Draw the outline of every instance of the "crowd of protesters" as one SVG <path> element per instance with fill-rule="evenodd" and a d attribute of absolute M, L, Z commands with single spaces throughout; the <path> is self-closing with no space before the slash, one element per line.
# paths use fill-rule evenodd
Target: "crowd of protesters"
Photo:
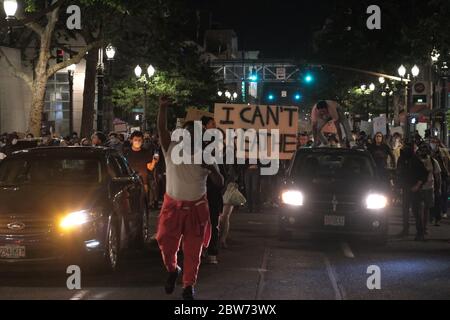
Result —
<path fill-rule="evenodd" d="M 158 121 L 158 133 L 136 131 L 130 134 L 112 132 L 107 135 L 101 132 L 96 132 L 89 137 L 80 138 L 76 132 L 66 137 L 57 137 L 49 134 L 36 140 L 30 133 L 20 140 L 18 133 L 4 134 L 0 136 L 0 161 L 22 147 L 20 143 L 34 141 L 36 147 L 58 146 L 105 147 L 114 149 L 126 158 L 130 166 L 142 179 L 149 201 L 149 207 L 156 210 L 161 210 L 157 231 L 154 237 L 161 249 L 163 260 L 169 273 L 165 292 L 172 293 L 180 271 L 176 257 L 183 238 L 184 268 L 183 280 L 184 286 L 183 297 L 189 299 L 194 297 L 193 286 L 195 284 L 201 255 L 204 263 L 217 265 L 219 250 L 229 248 L 229 238 L 230 220 L 233 210 L 245 210 L 250 213 L 260 213 L 266 208 L 278 207 L 277 188 L 290 162 L 281 160 L 279 174 L 275 177 L 260 176 L 261 164 L 203 166 L 191 165 L 176 165 L 166 156 L 174 146 L 166 127 L 165 118 Z M 402 204 L 403 230 L 399 236 L 404 237 L 409 235 L 410 215 L 414 216 L 416 224 L 416 241 L 424 241 L 430 226 L 439 226 L 442 219 L 447 217 L 447 202 L 450 156 L 444 144 L 436 137 L 432 137 L 429 131 L 423 139 L 416 131 L 413 141 L 407 143 L 398 132 L 387 137 L 380 132 L 370 136 L 364 132 L 351 131 L 344 125 L 345 136 L 351 134 L 351 139 L 343 139 L 342 134 L 316 135 L 304 132 L 298 135 L 297 148 L 311 148 L 320 145 L 333 148 L 341 148 L 341 140 L 344 147 L 367 150 L 372 156 L 380 175 L 392 186 L 393 203 Z M 224 201 L 224 194 L 232 185 L 246 197 L 246 206 L 242 209 L 237 208 L 236 204 Z M 208 212 L 209 230 L 203 230 L 202 235 L 208 234 L 208 241 L 204 241 L 205 237 L 199 238 L 195 230 L 197 224 L 206 219 L 204 212 Z M 204 130 L 216 128 L 214 118 L 204 117 L 201 119 Z M 185 220 L 187 211 L 197 218 L 193 220 Z M 193 127 L 191 123 L 187 123 L 184 128 L 192 131 Z M 344 116 L 338 111 L 335 122 Z M 183 225 L 184 230 L 178 230 L 178 225 Z M 159 110 L 161 115 L 167 106 Z M 168 101 L 163 101 L 161 105 L 167 105 Z M 192 230 L 185 226 L 192 226 Z"/>

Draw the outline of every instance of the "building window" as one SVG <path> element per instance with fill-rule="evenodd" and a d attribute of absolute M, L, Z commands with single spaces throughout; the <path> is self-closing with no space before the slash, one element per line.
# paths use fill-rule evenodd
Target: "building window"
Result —
<path fill-rule="evenodd" d="M 59 72 L 50 77 L 47 84 L 46 90 L 44 111 L 45 117 L 44 117 L 47 122 L 48 126 L 53 127 L 53 131 L 59 135 L 65 136 L 70 134 L 69 130 L 70 118 L 70 98 L 68 72 Z"/>

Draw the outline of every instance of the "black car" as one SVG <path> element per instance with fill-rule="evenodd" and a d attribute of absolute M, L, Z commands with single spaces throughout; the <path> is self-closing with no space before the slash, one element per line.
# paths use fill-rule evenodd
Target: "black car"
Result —
<path fill-rule="evenodd" d="M 281 239 L 289 239 L 295 231 L 361 236 L 366 236 L 379 243 L 383 243 L 387 240 L 388 226 L 388 184 L 378 171 L 370 154 L 365 151 L 348 149 L 326 148 L 315 148 L 311 149 L 300 149 L 293 158 L 280 194 L 281 210 L 279 221 L 279 235 Z"/>
<path fill-rule="evenodd" d="M 14 153 L 0 163 L 0 263 L 11 263 L 46 262 L 59 261 L 70 264 L 86 264 L 102 270 L 117 270 L 124 249 L 134 245 L 141 245 L 149 239 L 147 202 L 142 180 L 138 175 L 131 170 L 126 160 L 114 150 L 105 148 L 83 147 L 49 147 L 26 150 Z"/>

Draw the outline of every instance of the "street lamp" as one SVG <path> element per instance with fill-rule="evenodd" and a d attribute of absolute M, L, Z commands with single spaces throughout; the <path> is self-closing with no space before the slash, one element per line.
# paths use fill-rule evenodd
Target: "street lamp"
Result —
<path fill-rule="evenodd" d="M 115 47 L 112 46 L 112 44 L 109 44 L 106 48 L 105 50 L 108 62 L 109 61 L 113 61 L 116 53 L 116 51 Z"/>
<path fill-rule="evenodd" d="M 111 44 L 109 44 L 105 49 L 105 53 L 107 57 L 108 65 L 107 89 L 109 97 L 113 96 L 112 95 L 112 81 L 113 67 L 113 63 L 115 56 L 117 52 L 116 48 Z M 108 101 L 106 113 L 106 126 L 109 132 L 113 129 L 113 117 L 114 119 L 111 97 Z"/>
<path fill-rule="evenodd" d="M 222 97 L 223 96 L 223 92 L 219 90 L 217 93 L 219 97 Z"/>
<path fill-rule="evenodd" d="M 138 64 L 134 70 L 134 72 L 137 78 L 141 78 L 142 73 L 142 69 Z"/>
<path fill-rule="evenodd" d="M 391 89 L 389 84 L 384 77 L 380 77 L 378 80 L 381 85 L 381 94 L 385 99 L 385 103 L 386 123 L 386 135 L 390 134 L 389 133 L 389 100 L 393 93 L 392 89 Z"/>
<path fill-rule="evenodd" d="M 404 65 L 401 65 L 398 69 L 398 74 L 399 74 L 401 78 L 405 78 L 406 73 L 406 69 Z"/>
<path fill-rule="evenodd" d="M 369 90 L 373 92 L 374 90 L 375 92 L 376 87 L 374 83 L 371 83 L 369 86 Z"/>
<path fill-rule="evenodd" d="M 9 20 L 15 19 L 15 15 L 17 11 L 18 5 L 16 0 L 4 0 L 3 3 L 4 10 L 6 15 L 6 19 Z"/>
<path fill-rule="evenodd" d="M 142 128 L 144 132 L 147 130 L 147 119 L 146 114 L 148 106 L 148 100 L 147 93 L 150 80 L 154 75 L 156 71 L 154 67 L 150 64 L 147 68 L 147 74 L 143 74 L 143 70 L 142 69 L 138 64 L 134 70 L 134 71 L 139 83 L 142 83 L 143 87 L 144 95 L 144 107 L 142 121 Z"/>
<path fill-rule="evenodd" d="M 440 55 L 439 51 L 435 48 L 434 48 L 431 53 L 431 59 L 433 64 L 437 62 L 438 62 L 438 61 L 440 57 Z"/>
<path fill-rule="evenodd" d="M 407 80 L 405 94 L 406 94 L 406 98 L 407 118 L 406 130 L 407 140 L 410 141 L 410 120 L 409 122 L 410 117 L 410 113 L 412 104 L 412 86 L 411 81 L 408 81 Z M 405 77 L 405 75 L 408 80 L 410 79 L 410 74 L 406 74 L 407 70 L 405 66 L 401 65 L 398 69 L 398 74 L 400 75 L 402 84 L 404 81 Z M 411 69 L 411 74 L 414 80 L 419 76 L 420 70 L 418 66 L 414 65 Z"/>

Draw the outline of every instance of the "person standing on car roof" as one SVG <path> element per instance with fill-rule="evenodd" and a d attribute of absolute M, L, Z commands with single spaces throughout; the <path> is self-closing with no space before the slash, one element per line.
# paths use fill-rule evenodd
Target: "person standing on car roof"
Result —
<path fill-rule="evenodd" d="M 173 142 L 167 126 L 167 110 L 171 104 L 167 97 L 161 97 L 158 118 L 158 128 L 161 146 L 166 162 L 166 192 L 162 208 L 159 216 L 156 236 L 161 252 L 164 264 L 169 274 L 166 282 L 165 289 L 167 294 L 172 294 L 181 271 L 177 261 L 177 255 L 182 241 L 184 259 L 183 272 L 183 300 L 194 300 L 194 287 L 196 283 L 200 264 L 200 259 L 203 247 L 208 248 L 211 235 L 211 226 L 207 195 L 207 181 L 208 175 L 219 188 L 223 187 L 224 180 L 217 165 L 175 163 L 172 158 L 172 151 L 180 142 Z M 186 122 L 183 128 L 191 135 L 191 152 L 198 152 L 203 150 L 195 150 L 194 138 L 194 122 Z"/>
<path fill-rule="evenodd" d="M 350 125 L 342 109 L 336 101 L 322 100 L 317 103 L 312 109 L 311 115 L 311 119 L 315 146 L 318 146 L 320 141 L 324 145 L 328 145 L 328 142 L 326 138 L 322 133 L 322 129 L 326 126 L 331 122 L 333 122 L 341 144 L 343 144 L 344 140 L 342 133 L 341 124 L 344 129 L 346 140 L 347 147 L 350 147 L 350 144 L 353 140 Z"/>

